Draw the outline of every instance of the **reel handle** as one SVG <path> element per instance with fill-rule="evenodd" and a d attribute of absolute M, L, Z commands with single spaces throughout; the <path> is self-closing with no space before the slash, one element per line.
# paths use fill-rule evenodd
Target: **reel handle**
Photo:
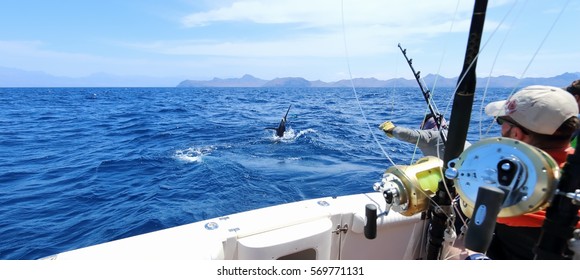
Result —
<path fill-rule="evenodd" d="M 364 228 L 364 234 L 367 239 L 372 239 L 376 238 L 377 228 L 377 206 L 374 204 L 368 204 L 365 206 L 365 210 L 366 222 Z"/>
<path fill-rule="evenodd" d="M 497 217 L 501 209 L 505 195 L 504 191 L 494 187 L 482 186 L 478 190 L 474 212 L 469 223 L 467 232 L 465 238 L 465 247 L 474 251 L 484 253 L 488 250 L 492 239 Z"/>

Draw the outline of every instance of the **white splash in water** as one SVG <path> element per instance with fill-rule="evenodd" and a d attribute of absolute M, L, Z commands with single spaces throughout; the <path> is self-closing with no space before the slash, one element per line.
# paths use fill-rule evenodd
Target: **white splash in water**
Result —
<path fill-rule="evenodd" d="M 303 130 L 299 132 L 296 136 L 296 138 L 298 138 L 309 133 L 316 133 L 316 130 L 312 129 L 305 129 L 307 130 Z"/>
<path fill-rule="evenodd" d="M 272 140 L 275 141 L 290 142 L 294 141 L 302 136 L 307 134 L 310 133 L 315 133 L 317 132 L 313 129 L 309 129 L 303 130 L 297 132 L 291 128 L 288 128 L 285 132 L 282 138 L 275 135 L 275 132 L 272 136 Z"/>
<path fill-rule="evenodd" d="M 190 148 L 183 150 L 179 150 L 175 151 L 174 158 L 178 159 L 178 160 L 190 163 L 193 162 L 202 162 L 203 158 L 203 156 L 210 154 L 214 149 L 213 147 L 207 147 L 203 148 Z"/>

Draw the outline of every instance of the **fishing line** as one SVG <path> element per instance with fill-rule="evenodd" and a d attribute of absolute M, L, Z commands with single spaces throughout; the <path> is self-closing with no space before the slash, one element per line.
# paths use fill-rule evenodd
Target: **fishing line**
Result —
<path fill-rule="evenodd" d="M 549 29 L 547 33 L 536 50 L 530 61 L 526 67 L 519 80 L 509 96 L 508 99 L 514 94 L 515 90 L 519 85 L 525 73 L 529 68 L 531 64 L 539 52 L 545 42 L 547 38 L 551 33 L 555 25 L 563 13 L 570 1 L 568 0 Z M 513 8 L 513 6 L 504 17 L 500 23 L 490 35 L 490 36 L 482 46 L 480 50 L 474 59 L 470 64 L 467 69 L 470 69 L 477 60 L 479 56 L 485 49 L 487 45 L 494 36 L 495 34 L 511 12 Z M 468 71 L 466 71 L 457 84 L 456 88 L 455 88 L 454 92 L 457 92 L 458 87 L 461 83 L 465 76 Z M 449 189 L 443 180 L 446 191 L 450 197 Z M 449 108 L 450 102 L 449 102 L 446 108 L 446 113 Z M 465 221 L 462 222 L 465 223 Z"/>
<path fill-rule="evenodd" d="M 436 85 L 440 75 L 443 62 L 447 52 L 448 46 L 448 42 L 446 39 L 443 49 L 443 53 L 441 57 L 434 81 L 432 86 L 430 98 L 433 100 L 432 105 L 435 109 L 436 113 L 439 113 L 439 109 L 437 107 L 433 97 L 435 94 Z M 451 23 L 448 33 L 451 33 L 453 29 L 456 20 L 460 2 L 460 0 L 457 0 Z M 441 158 L 440 151 L 439 147 L 436 150 L 438 158 Z M 437 139 L 437 146 L 445 143 L 440 143 L 441 139 Z M 424 77 L 420 77 L 423 84 L 426 84 L 423 78 Z M 425 116 L 430 112 L 426 108 L 425 112 Z M 418 147 L 418 140 L 416 145 Z"/>
<path fill-rule="evenodd" d="M 568 0 L 562 8 L 546 34 L 527 65 L 524 70 L 518 81 L 518 82 L 514 88 L 517 88 L 521 82 L 522 79 L 525 74 L 528 70 L 534 60 L 541 49 L 557 23 L 571 0 Z"/>
<path fill-rule="evenodd" d="M 571 0 L 567 0 L 550 27 L 544 36 L 538 47 L 536 49 L 530 60 L 524 69 L 524 70 L 520 76 L 516 84 L 507 98 L 508 100 L 514 94 L 521 83 L 525 74 L 529 69 L 531 65 L 537 56 L 539 52 L 542 48 L 544 44 L 547 40 L 549 36 L 552 32 L 554 28 L 566 9 L 569 4 Z M 492 121 L 488 130 L 489 131 L 491 126 L 497 117 L 498 116 L 494 116 L 493 121 Z"/>
<path fill-rule="evenodd" d="M 447 49 L 447 41 L 445 41 L 445 45 L 443 49 L 443 53 L 440 60 L 438 68 L 432 88 L 432 90 L 428 91 L 430 93 L 429 98 L 431 100 L 427 102 L 434 108 L 435 114 L 440 112 L 434 101 L 435 88 L 439 77 L 444 59 L 446 55 Z M 459 8 L 460 0 L 457 0 L 450 27 L 448 32 L 450 33 L 453 29 L 457 16 L 458 8 Z M 443 156 L 440 153 L 439 145 L 444 144 L 439 137 L 436 144 L 437 150 L 436 148 L 437 157 L 440 158 Z M 416 155 L 420 139 L 418 138 L 415 146 L 411 160 L 411 164 L 413 163 L 415 155 Z M 423 120 L 427 115 L 430 112 L 428 108 L 424 112 Z M 424 86 L 426 83 L 422 76 L 419 76 L 421 82 Z M 443 177 L 443 171 L 440 167 L 440 172 Z M 441 133 L 441 131 L 438 132 Z"/>
<path fill-rule="evenodd" d="M 447 52 L 447 45 L 448 41 L 445 41 L 445 45 L 443 49 L 443 53 L 440 60 L 437 72 L 436 73 L 434 82 L 432 88 L 432 90 L 428 91 L 430 93 L 429 97 L 430 101 L 428 101 L 430 105 L 434 108 L 435 113 L 439 114 L 439 110 L 434 101 L 435 90 L 437 82 L 439 78 L 443 62 Z M 460 0 L 457 0 L 450 27 L 448 32 L 450 33 L 453 29 L 457 16 Z M 411 163 L 413 162 L 418 146 L 419 141 L 420 139 L 418 138 L 415 144 L 415 148 L 411 159 Z M 422 76 L 419 76 L 420 80 L 420 83 L 426 85 L 426 83 Z M 436 150 L 438 158 L 441 158 L 440 150 L 438 147 Z M 437 147 L 442 144 L 440 139 L 438 137 L 436 145 Z M 427 108 L 424 113 L 424 119 L 430 111 Z"/>
<path fill-rule="evenodd" d="M 448 47 L 448 40 L 445 40 L 445 44 L 443 49 L 443 53 L 441 57 L 435 78 L 432 88 L 432 97 L 433 95 L 434 97 L 436 88 L 437 82 L 440 76 L 441 70 L 444 60 L 445 59 Z M 448 33 L 451 33 L 453 30 L 455 22 L 457 18 L 457 14 L 459 9 L 460 0 L 457 0 L 451 23 Z M 440 149 L 437 149 L 437 157 L 441 158 L 443 156 L 441 155 L 440 154 Z M 443 143 L 439 143 L 440 139 L 438 139 L 438 141 L 437 145 L 439 145 Z M 443 116 L 445 116 L 447 112 L 444 112 Z M 448 98 L 446 98 L 450 100 L 452 99 Z M 437 107 L 437 111 L 439 111 L 438 109 Z M 432 103 L 435 104 L 435 102 Z"/>
<path fill-rule="evenodd" d="M 486 48 L 488 44 L 495 35 L 496 33 L 503 24 L 503 23 L 507 18 L 512 9 L 504 16 L 502 20 L 496 27 L 489 37 L 480 48 L 478 52 L 475 57 L 468 66 L 467 69 L 459 79 L 453 92 L 457 92 L 459 86 L 462 82 L 471 68 L 472 68 L 474 64 L 478 59 L 480 55 Z M 444 114 L 446 114 L 449 110 L 449 106 L 450 108 L 452 100 L 451 98 L 447 104 Z M 444 184 L 445 188 L 447 192 L 450 197 L 450 193 L 446 184 Z"/>
<path fill-rule="evenodd" d="M 398 80 L 395 80 L 392 85 L 391 102 L 391 114 L 389 115 L 393 115 L 394 114 L 395 104 L 395 94 L 394 94 L 397 90 L 398 84 L 397 86 Z M 394 77 L 399 76 L 399 69 L 398 65 L 399 65 L 398 59 L 397 59 L 394 64 L 395 66 L 395 72 Z"/>
<path fill-rule="evenodd" d="M 494 38 L 496 33 L 503 24 L 508 17 L 515 6 L 517 0 L 514 4 L 502 19 L 490 35 L 490 36 L 484 43 L 478 52 L 476 56 L 472 61 L 463 75 L 459 80 L 453 92 L 457 92 L 459 86 L 462 82 L 466 75 L 477 60 L 479 56 L 485 49 L 488 43 Z M 445 180 L 442 180 L 446 192 L 448 196 L 452 198 L 451 194 Z M 457 215 L 461 220 L 461 222 L 465 225 L 467 222 L 462 215 Z M 451 104 L 451 98 L 446 107 L 445 113 L 448 111 Z M 457 213 L 459 212 L 458 205 L 455 203 L 453 207 Z M 484 90 L 487 91 L 487 86 Z M 482 105 L 483 108 L 483 102 Z"/>
<path fill-rule="evenodd" d="M 438 79 L 440 75 L 443 62 L 447 52 L 448 46 L 448 41 L 445 41 L 445 45 L 443 49 L 443 53 L 441 57 L 435 78 L 432 88 L 430 97 L 433 101 L 433 105 L 437 113 L 439 113 L 439 109 L 437 108 L 433 98 L 435 94 L 436 87 Z M 457 0 L 455 8 L 449 29 L 448 33 L 451 33 L 453 29 L 456 20 L 460 2 L 460 0 Z M 442 139 L 437 139 L 438 142 L 436 146 L 437 157 L 441 159 L 440 150 L 438 146 L 439 145 L 444 143 L 439 143 Z M 451 197 L 448 186 L 446 184 L 446 180 L 442 180 L 443 184 L 445 187 L 448 196 Z M 436 207 L 441 207 L 433 200 L 428 195 L 429 199 Z M 439 171 L 444 178 L 443 167 L 440 167 Z M 426 84 L 423 78 L 421 77 L 422 84 Z M 450 100 L 446 107 L 449 108 Z M 443 118 L 440 123 L 443 124 Z M 443 129 L 442 125 L 439 129 Z M 463 223 L 465 223 L 465 219 L 464 221 L 462 217 Z M 428 110 L 426 110 L 425 113 L 426 115 Z M 442 115 L 445 116 L 446 112 Z M 416 147 L 418 145 L 418 141 L 417 143 Z M 446 217 L 449 219 L 451 217 Z M 441 131 L 438 132 L 441 133 Z"/>
<path fill-rule="evenodd" d="M 341 0 L 341 14 L 343 37 L 344 47 L 346 59 L 347 66 L 347 70 L 349 75 L 351 86 L 353 92 L 359 109 L 368 129 L 372 136 L 374 140 L 382 152 L 393 166 L 395 166 L 395 164 L 391 158 L 381 145 L 378 139 L 373 131 L 365 114 L 362 107 L 358 94 L 354 85 L 354 83 L 351 70 L 350 61 L 347 44 L 344 15 L 344 2 L 345 1 Z"/>
<path fill-rule="evenodd" d="M 443 49 L 443 53 L 437 70 L 437 74 L 434 81 L 432 88 L 433 94 L 434 94 L 437 82 L 439 78 L 444 59 L 446 56 L 447 51 L 448 47 L 448 40 L 445 40 L 445 44 Z M 455 9 L 451 23 L 448 33 L 451 33 L 453 29 L 455 21 L 456 21 L 458 11 L 460 2 L 460 0 L 458 0 Z"/>
<path fill-rule="evenodd" d="M 395 94 L 393 94 L 397 91 L 396 88 L 396 82 L 397 84 L 396 80 L 393 84 L 393 87 L 391 95 L 392 97 L 391 111 L 390 116 L 393 116 L 394 114 L 395 100 Z M 420 138 L 421 137 L 418 137 L 416 142 L 415 143 L 411 158 L 409 164 L 410 165 L 412 165 L 413 164 L 415 160 L 415 157 L 418 153 L 418 149 L 419 151 L 418 145 Z M 398 66 L 397 68 L 396 66 L 395 77 L 398 76 Z M 399 60 L 396 60 L 398 61 L 394 64 L 397 66 Z M 425 115 L 427 114 L 426 112 Z"/>
<path fill-rule="evenodd" d="M 545 42 L 552 31 L 555 25 L 556 24 L 571 0 L 568 0 L 564 6 L 560 11 L 560 12 L 539 45 L 534 54 L 525 68 L 522 74 L 518 80 L 518 82 L 514 88 L 514 89 L 508 98 L 512 96 L 514 91 L 520 84 L 523 77 L 529 68 Z M 486 46 L 499 28 L 500 24 L 499 23 L 495 30 L 491 33 L 490 37 L 483 45 L 473 61 L 468 67 L 469 70 L 473 65 L 481 53 L 482 53 Z M 459 79 L 458 86 L 465 77 L 465 74 Z M 449 102 L 446 110 L 447 111 L 449 106 Z M 455 90 L 456 92 L 458 87 L 456 87 Z"/>
<path fill-rule="evenodd" d="M 459 86 L 462 82 L 466 75 L 473 66 L 476 61 L 477 61 L 480 55 L 486 48 L 488 44 L 502 25 L 502 24 L 506 19 L 509 14 L 506 14 L 502 20 L 496 27 L 490 35 L 488 39 L 481 45 L 480 49 L 475 57 L 468 66 L 465 72 L 459 79 L 455 88 L 454 87 L 454 92 L 457 92 Z M 451 100 L 448 101 L 445 111 L 446 114 L 449 110 L 450 105 L 451 107 Z"/>
<path fill-rule="evenodd" d="M 568 0 L 560 12 L 551 26 L 533 55 L 521 76 L 516 85 L 509 96 L 508 99 L 514 94 L 515 90 L 521 82 L 523 77 L 529 68 L 531 64 L 536 57 L 545 42 L 563 13 L 571 0 Z M 506 19 L 512 11 L 515 4 L 512 7 L 504 17 L 500 23 L 492 33 L 489 38 L 484 44 L 472 62 L 468 67 L 469 70 L 473 65 L 479 56 L 483 51 L 491 39 Z M 489 85 L 489 80 L 491 77 L 491 71 L 485 88 L 481 108 L 483 111 L 483 101 Z M 496 58 L 492 65 L 492 72 L 497 60 L 497 53 Z M 458 216 L 462 219 L 462 223 L 465 224 L 466 222 L 464 218 L 459 215 Z M 461 84 L 461 81 L 466 77 L 463 75 L 457 85 Z M 448 186 L 444 184 L 446 192 L 449 194 Z M 455 203 L 453 206 L 456 211 L 458 206 Z M 480 119 L 480 138 L 481 136 L 481 117 Z M 500 48 L 503 47 L 503 41 Z M 457 86 L 454 91 L 457 92 Z M 490 126 L 493 124 L 493 120 Z M 496 117 L 494 117 L 495 122 Z M 504 40 L 505 43 L 505 37 Z"/>
<path fill-rule="evenodd" d="M 463 76 L 459 77 L 459 79 L 453 92 L 456 93 L 463 80 L 469 72 L 469 71 L 476 61 L 482 51 L 490 40 L 488 39 L 479 50 L 477 54 L 465 71 L 463 72 Z M 443 185 L 446 193 L 448 197 L 450 197 L 453 201 L 453 197 L 446 182 L 446 180 L 442 180 Z M 445 116 L 449 110 L 450 105 L 451 107 L 452 98 L 450 98 L 444 112 Z M 456 202 L 452 205 L 456 212 L 458 212 Z M 467 223 L 461 215 L 457 215 L 461 218 L 463 224 Z M 490 39 L 493 35 L 497 31 L 497 27 L 492 33 Z M 450 220 L 453 220 L 453 217 L 446 217 Z M 440 168 L 441 173 L 443 173 L 443 167 Z M 458 9 L 459 3 L 457 3 L 456 10 Z M 453 22 L 456 21 L 454 17 Z M 441 64 L 442 64 L 443 59 L 442 57 Z M 433 200 L 430 200 L 435 204 Z M 450 28 L 454 27 L 452 25 Z M 435 205 L 438 207 L 440 205 Z M 447 213 L 444 214 L 447 215 Z"/>
<path fill-rule="evenodd" d="M 372 129 L 364 112 L 354 84 L 350 65 L 350 61 L 347 44 L 345 23 L 344 16 L 344 1 L 342 0 L 341 3 L 341 16 L 342 24 L 343 38 L 345 54 L 347 65 L 347 69 L 349 74 L 351 86 L 360 111 L 366 124 L 368 129 L 377 145 L 388 160 L 394 168 L 400 169 L 399 165 L 396 165 L 388 154 L 384 149 L 380 143 Z M 441 207 L 434 201 L 433 201 L 429 194 L 425 193 L 425 191 L 420 188 L 416 188 L 416 190 L 423 193 L 432 203 L 438 207 Z M 442 168 L 440 168 L 440 172 L 443 173 Z"/>
<path fill-rule="evenodd" d="M 504 37 L 497 52 L 491 67 L 488 77 L 486 85 L 484 89 L 484 94 L 483 92 L 480 108 L 479 134 L 479 140 L 483 139 L 484 135 L 482 134 L 483 130 L 483 116 L 485 100 L 489 86 L 492 76 L 493 71 L 497 62 L 497 60 L 502 49 L 510 34 L 513 29 L 510 28 Z M 490 131 L 494 123 L 493 119 L 488 126 L 484 136 L 487 137 L 487 135 Z M 518 2 L 517 0 L 512 6 L 508 12 L 505 17 L 507 18 L 512 11 L 515 7 Z M 524 9 L 522 8 L 519 12 L 514 19 L 514 24 L 522 13 Z M 524 2 L 524 7 L 527 2 Z M 509 95 L 513 94 L 513 92 Z"/>

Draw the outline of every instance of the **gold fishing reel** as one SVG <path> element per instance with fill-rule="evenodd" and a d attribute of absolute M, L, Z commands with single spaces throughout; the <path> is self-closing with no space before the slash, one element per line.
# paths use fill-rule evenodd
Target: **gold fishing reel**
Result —
<path fill-rule="evenodd" d="M 394 165 L 386 170 L 381 181 L 374 184 L 373 188 L 376 191 L 382 192 L 388 205 L 393 210 L 405 216 L 411 216 L 417 213 L 427 210 L 429 203 L 429 198 L 433 196 L 437 190 L 438 184 L 442 177 L 442 171 L 443 161 L 436 157 L 428 156 L 418 160 L 415 164 L 407 166 Z"/>
<path fill-rule="evenodd" d="M 543 151 L 530 145 L 514 139 L 498 137 L 482 140 L 470 146 L 456 159 L 449 161 L 445 174 L 446 178 L 453 180 L 461 201 L 460 205 L 462 210 L 470 218 L 474 209 L 479 188 L 484 186 L 501 189 L 505 194 L 498 217 L 512 217 L 541 210 L 547 207 L 556 190 L 560 175 L 560 170 L 555 160 L 549 155 Z"/>

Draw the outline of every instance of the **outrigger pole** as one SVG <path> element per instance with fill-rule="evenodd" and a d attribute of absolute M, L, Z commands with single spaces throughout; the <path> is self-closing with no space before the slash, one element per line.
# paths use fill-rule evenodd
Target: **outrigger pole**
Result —
<path fill-rule="evenodd" d="M 428 108 L 433 116 L 438 130 L 443 143 L 444 145 L 446 142 L 446 135 L 441 131 L 443 118 L 435 107 L 433 99 L 432 99 L 430 90 L 425 87 L 422 82 L 420 75 L 420 71 L 415 71 L 415 70 L 412 64 L 412 59 L 409 59 L 406 54 L 406 49 L 402 48 L 399 42 L 398 46 L 405 58 L 405 59 L 410 67 L 428 106 Z"/>
<path fill-rule="evenodd" d="M 443 161 L 443 171 L 445 171 L 449 162 L 457 157 L 463 152 L 468 130 L 470 120 L 476 85 L 476 66 L 485 18 L 488 0 L 475 0 L 463 67 L 454 96 L 453 104 L 450 119 L 450 123 L 448 135 L 448 140 L 445 145 L 445 151 Z M 439 183 L 437 192 L 430 204 L 430 207 L 428 212 L 430 217 L 429 236 L 427 248 L 427 259 L 438 259 L 440 255 L 443 239 L 447 224 L 449 214 L 451 213 L 451 202 L 456 194 L 455 187 L 452 180 L 444 178 Z"/>

